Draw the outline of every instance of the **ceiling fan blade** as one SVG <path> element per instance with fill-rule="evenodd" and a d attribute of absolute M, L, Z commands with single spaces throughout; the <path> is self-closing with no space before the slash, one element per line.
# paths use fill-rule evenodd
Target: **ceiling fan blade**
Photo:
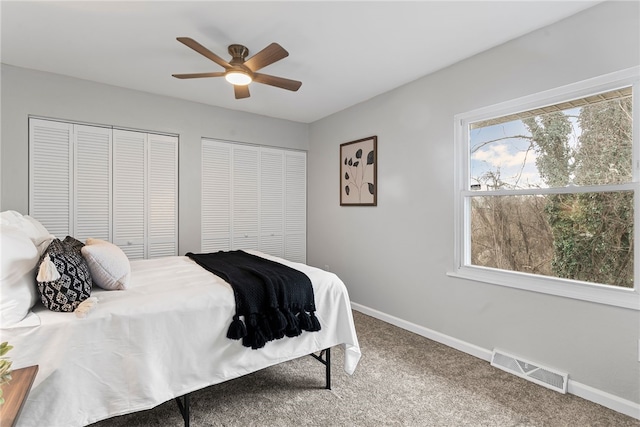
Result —
<path fill-rule="evenodd" d="M 231 68 L 231 65 L 226 61 L 209 50 L 194 40 L 190 38 L 186 37 L 178 37 L 177 40 L 182 43 L 204 56 L 226 69 Z"/>
<path fill-rule="evenodd" d="M 286 57 L 290 54 L 277 43 L 271 43 L 271 44 L 244 62 L 244 65 L 254 72 Z"/>
<path fill-rule="evenodd" d="M 216 77 L 221 77 L 225 75 L 225 72 L 211 72 L 209 73 L 201 73 L 179 74 L 172 74 L 173 77 L 181 79 L 201 78 Z"/>
<path fill-rule="evenodd" d="M 299 81 L 292 80 L 280 77 L 273 76 L 259 73 L 255 73 L 253 77 L 253 81 L 260 83 L 269 85 L 285 89 L 292 91 L 297 91 L 300 87 L 302 83 Z"/>
<path fill-rule="evenodd" d="M 234 85 L 234 91 L 236 100 L 237 99 L 247 98 L 250 96 L 249 89 L 248 85 Z"/>

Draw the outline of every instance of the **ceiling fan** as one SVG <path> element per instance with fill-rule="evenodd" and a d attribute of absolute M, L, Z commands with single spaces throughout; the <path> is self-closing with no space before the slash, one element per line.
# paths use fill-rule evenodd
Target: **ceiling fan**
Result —
<path fill-rule="evenodd" d="M 225 71 L 204 73 L 178 74 L 171 74 L 176 78 L 183 79 L 217 77 L 223 77 L 234 86 L 235 99 L 249 98 L 250 94 L 248 84 L 253 81 L 293 91 L 297 91 L 301 87 L 301 82 L 280 77 L 259 73 L 257 71 L 288 56 L 288 52 L 277 43 L 272 43 L 249 59 L 245 59 L 250 52 L 244 45 L 233 44 L 228 47 L 228 51 L 232 58 L 229 63 L 191 38 L 178 36 L 177 40 L 204 56 L 223 67 Z"/>

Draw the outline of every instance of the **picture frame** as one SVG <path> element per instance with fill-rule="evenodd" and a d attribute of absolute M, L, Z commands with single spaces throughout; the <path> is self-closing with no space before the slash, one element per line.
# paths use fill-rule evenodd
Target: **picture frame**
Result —
<path fill-rule="evenodd" d="M 340 206 L 377 206 L 377 135 L 341 144 L 340 147 Z"/>

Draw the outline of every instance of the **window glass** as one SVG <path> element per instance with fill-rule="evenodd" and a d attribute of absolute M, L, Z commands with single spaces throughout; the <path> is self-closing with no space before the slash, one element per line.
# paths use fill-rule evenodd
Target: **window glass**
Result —
<path fill-rule="evenodd" d="M 479 196 L 471 198 L 471 261 L 473 265 L 624 287 L 633 288 L 633 191 L 595 192 L 568 194 L 496 196 Z"/>
<path fill-rule="evenodd" d="M 545 188 L 572 185 L 596 185 L 628 182 L 632 181 L 632 106 L 631 87 L 594 96 L 491 120 L 473 123 L 469 126 L 470 150 L 470 189 L 527 188 Z"/>
<path fill-rule="evenodd" d="M 463 194 L 465 210 L 465 249 L 470 265 L 627 288 L 634 288 L 634 203 L 635 191 L 628 185 L 633 182 L 632 89 L 628 87 L 536 109 L 470 123 L 467 128 L 468 144 L 467 190 Z"/>

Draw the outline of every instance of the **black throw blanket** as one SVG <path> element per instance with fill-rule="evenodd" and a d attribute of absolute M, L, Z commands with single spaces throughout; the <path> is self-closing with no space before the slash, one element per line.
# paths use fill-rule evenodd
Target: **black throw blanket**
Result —
<path fill-rule="evenodd" d="M 322 328 L 315 314 L 314 294 L 310 279 L 300 271 L 267 259 L 238 250 L 234 251 L 199 254 L 187 253 L 186 255 L 207 270 L 227 281 L 233 288 L 237 310 L 226 336 L 231 339 L 242 339 L 242 344 L 253 349 L 261 348 L 269 341 L 287 336 L 292 337 L 300 335 L 302 331 L 318 331 Z"/>

